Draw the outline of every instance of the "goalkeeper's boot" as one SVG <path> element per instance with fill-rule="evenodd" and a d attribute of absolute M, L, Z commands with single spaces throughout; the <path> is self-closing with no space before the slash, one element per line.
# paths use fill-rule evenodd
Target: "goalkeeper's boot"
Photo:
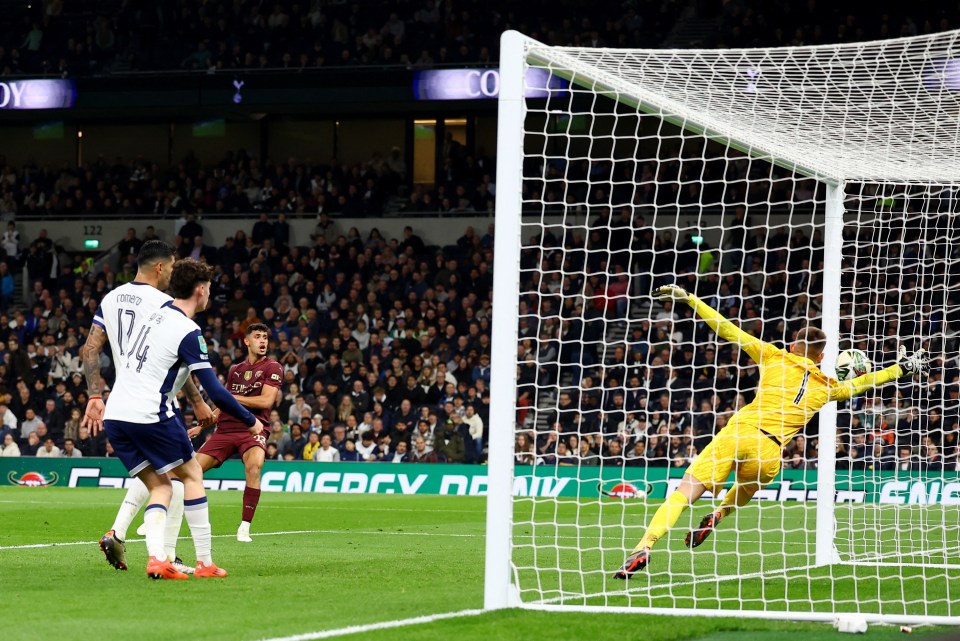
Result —
<path fill-rule="evenodd" d="M 125 557 L 125 544 L 116 535 L 114 530 L 110 530 L 99 540 L 99 547 L 104 554 L 108 563 L 116 569 L 124 571 L 128 569 Z"/>
<path fill-rule="evenodd" d="M 648 565 L 650 554 L 650 548 L 644 548 L 633 553 L 629 556 L 619 570 L 614 574 L 614 578 L 624 580 L 631 578 L 632 575 L 642 570 Z"/>
<path fill-rule="evenodd" d="M 696 548 L 704 542 L 717 525 L 720 519 L 716 511 L 704 516 L 697 528 L 689 532 L 684 539 L 685 546 L 692 548 Z"/>
<path fill-rule="evenodd" d="M 183 580 L 189 579 L 189 575 L 176 569 L 172 563 L 166 559 L 161 560 L 151 556 L 149 559 L 146 569 L 147 576 L 152 579 Z"/>

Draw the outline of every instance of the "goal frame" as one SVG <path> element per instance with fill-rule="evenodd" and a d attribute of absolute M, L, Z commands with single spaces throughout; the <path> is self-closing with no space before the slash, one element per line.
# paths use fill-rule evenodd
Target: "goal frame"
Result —
<path fill-rule="evenodd" d="M 536 56 L 527 53 L 528 45 L 547 46 L 516 31 L 507 31 L 501 36 L 500 90 L 498 102 L 496 225 L 492 342 L 493 350 L 488 461 L 488 487 L 486 516 L 484 609 L 491 610 L 514 607 L 548 611 L 648 613 L 682 616 L 741 616 L 763 619 L 782 619 L 829 622 L 851 614 L 872 623 L 957 625 L 960 617 L 916 615 L 897 615 L 850 611 L 810 612 L 732 608 L 693 609 L 634 606 L 608 606 L 523 602 L 512 569 L 513 492 L 514 472 L 513 450 L 517 372 L 518 313 L 521 235 L 523 147 L 522 143 L 525 117 L 524 76 L 529 61 L 537 62 Z M 823 372 L 831 376 L 839 347 L 845 179 L 805 165 L 802 160 L 769 153 L 754 141 L 740 140 L 715 128 L 707 113 L 701 119 L 682 109 L 683 118 L 667 116 L 678 112 L 672 100 L 654 95 L 644 95 L 641 89 L 627 95 L 607 82 L 602 71 L 592 74 L 577 66 L 575 80 L 572 69 L 566 79 L 616 97 L 617 101 L 647 113 L 652 113 L 690 133 L 696 134 L 825 184 L 823 304 L 823 329 L 827 335 Z M 836 458 L 834 448 L 828 446 L 820 449 L 817 481 L 815 548 L 815 567 L 846 564 L 836 551 L 835 486 Z M 835 443 L 837 436 L 837 404 L 833 401 L 820 410 L 820 443 Z M 551 72 L 564 78 L 564 69 L 551 68 Z"/>

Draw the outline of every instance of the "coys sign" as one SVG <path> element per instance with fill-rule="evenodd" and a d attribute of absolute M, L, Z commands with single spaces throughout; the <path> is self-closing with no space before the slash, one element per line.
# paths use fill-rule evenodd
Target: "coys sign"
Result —
<path fill-rule="evenodd" d="M 73 106 L 76 95 L 75 85 L 72 80 L 44 80 L 15 80 L 0 82 L 0 109 L 17 110 L 65 109 Z"/>

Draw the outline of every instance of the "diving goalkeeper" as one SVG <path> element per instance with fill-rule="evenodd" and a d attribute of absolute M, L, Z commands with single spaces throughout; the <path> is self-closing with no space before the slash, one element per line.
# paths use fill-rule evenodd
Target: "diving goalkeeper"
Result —
<path fill-rule="evenodd" d="M 614 576 L 625 580 L 648 565 L 651 549 L 675 524 L 684 511 L 707 490 L 715 493 L 722 488 L 732 470 L 736 470 L 736 482 L 721 502 L 718 510 L 704 517 L 697 528 L 687 534 L 684 544 L 695 548 L 705 540 L 721 520 L 738 507 L 744 506 L 756 492 L 779 473 L 783 446 L 807 424 L 814 414 L 828 402 L 845 400 L 900 377 L 926 374 L 930 366 L 923 348 L 908 356 L 902 345 L 899 351 L 899 362 L 885 369 L 844 382 L 828 377 L 818 368 L 826 343 L 826 334 L 818 328 L 806 326 L 797 333 L 796 339 L 787 351 L 765 342 L 741 330 L 701 300 L 675 285 L 659 287 L 653 294 L 659 300 L 686 303 L 722 338 L 735 343 L 760 366 L 760 379 L 755 399 L 735 413 L 727 424 L 687 469 L 678 487 L 657 510 L 642 539 Z"/>

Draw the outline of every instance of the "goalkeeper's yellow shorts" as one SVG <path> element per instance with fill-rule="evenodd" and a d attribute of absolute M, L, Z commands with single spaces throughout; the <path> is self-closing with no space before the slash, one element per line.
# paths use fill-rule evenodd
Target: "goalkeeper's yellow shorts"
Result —
<path fill-rule="evenodd" d="M 708 491 L 715 493 L 723 488 L 731 472 L 735 470 L 737 483 L 742 484 L 757 484 L 761 487 L 773 480 L 780 470 L 781 466 L 782 449 L 771 437 L 752 425 L 737 423 L 735 416 L 698 455 L 687 471 L 704 485 Z"/>

